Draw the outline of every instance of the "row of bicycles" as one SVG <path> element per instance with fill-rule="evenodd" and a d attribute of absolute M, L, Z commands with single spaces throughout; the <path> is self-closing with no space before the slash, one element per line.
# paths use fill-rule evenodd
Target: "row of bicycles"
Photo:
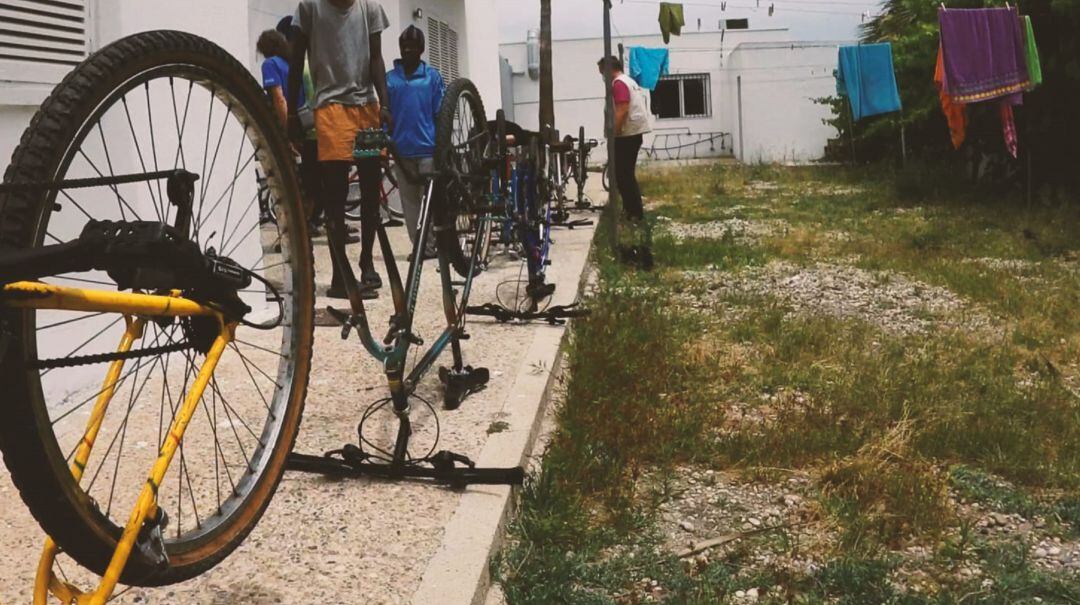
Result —
<path fill-rule="evenodd" d="M 164 586 L 199 576 L 226 558 L 258 523 L 286 470 L 426 481 L 458 487 L 479 483 L 521 484 L 522 468 L 479 468 L 464 455 L 447 451 L 412 452 L 410 414 L 415 403 L 435 408 L 415 392 L 420 381 L 449 349 L 451 362 L 437 371 L 444 389 L 443 407 L 453 409 L 490 379 L 487 370 L 466 365 L 462 351 L 468 314 L 473 281 L 491 260 L 493 246 L 514 249 L 522 257 L 532 314 L 552 292 L 544 277 L 560 209 L 573 202 L 565 199 L 566 174 L 585 174 L 589 141 L 551 145 L 501 118 L 488 122 L 477 88 L 464 78 L 450 84 L 437 119 L 435 171 L 407 176 L 425 185 L 417 240 L 405 273 L 400 272 L 385 227 L 377 232 L 394 309 L 383 327 L 374 323 L 352 278 L 347 308 L 326 311 L 383 366 L 389 395 L 367 407 L 357 425 L 358 442 L 321 455 L 294 454 L 311 369 L 315 303 L 312 243 L 292 153 L 258 84 L 235 58 L 206 39 L 180 32 L 156 30 L 124 38 L 97 51 L 63 80 L 40 108 L 23 135 L 0 185 L 0 383 L 5 393 L 0 445 L 12 481 L 46 536 L 34 587 L 34 603 L 104 604 L 118 595 L 117 586 Z M 413 329 L 426 243 L 435 239 L 445 328 L 428 343 Z M 375 443 L 364 435 L 364 422 L 380 410 L 391 410 L 399 425 L 392 444 Z M 394 155 L 393 145 L 382 131 L 365 131 L 357 137 L 356 156 Z M 63 575 L 61 555 L 100 577 L 98 585 L 84 593 Z M 348 268 L 344 243 L 331 236 L 331 252 Z M 272 222 L 259 215 L 263 200 L 273 211 Z M 564 308 L 563 318 L 581 314 Z"/>

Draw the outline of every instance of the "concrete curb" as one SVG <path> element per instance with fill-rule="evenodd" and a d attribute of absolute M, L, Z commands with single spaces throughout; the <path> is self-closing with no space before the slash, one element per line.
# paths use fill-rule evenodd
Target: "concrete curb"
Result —
<path fill-rule="evenodd" d="M 420 584 L 410 601 L 415 605 L 483 605 L 490 585 L 489 558 L 500 545 L 506 522 L 511 514 L 516 493 L 509 486 L 472 486 L 462 496 L 455 513 L 446 527 L 439 549 L 427 565 Z M 524 465 L 535 444 L 546 408 L 558 376 L 569 330 L 564 326 L 540 330 L 536 333 L 515 375 L 509 394 L 503 403 L 501 419 L 509 425 L 508 430 L 490 435 L 477 461 L 478 466 L 502 467 Z M 583 255 L 576 285 L 575 298 L 580 295 L 588 274 L 592 243 L 591 237 L 588 252 Z"/>

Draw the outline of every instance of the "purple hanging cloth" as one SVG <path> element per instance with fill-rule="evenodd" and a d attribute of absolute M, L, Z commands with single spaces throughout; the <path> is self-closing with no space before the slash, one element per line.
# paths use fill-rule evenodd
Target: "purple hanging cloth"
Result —
<path fill-rule="evenodd" d="M 1011 96 L 1021 92 L 1031 85 L 1026 63 L 1023 35 L 1017 11 L 1013 8 L 988 8 L 984 9 L 939 9 L 939 18 L 945 77 L 944 84 L 947 93 L 958 103 L 971 103 Z"/>

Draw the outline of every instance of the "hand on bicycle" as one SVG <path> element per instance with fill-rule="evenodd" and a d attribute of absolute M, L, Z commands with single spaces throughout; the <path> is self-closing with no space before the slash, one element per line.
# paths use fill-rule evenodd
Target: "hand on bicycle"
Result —
<path fill-rule="evenodd" d="M 294 110 L 288 114 L 287 123 L 287 134 L 289 142 L 294 150 L 298 150 L 302 144 L 304 137 L 304 131 L 299 116 Z"/>
<path fill-rule="evenodd" d="M 393 119 L 392 113 L 388 107 L 382 107 L 380 110 L 380 120 L 381 124 L 385 127 L 388 132 L 392 132 L 394 124 Z"/>

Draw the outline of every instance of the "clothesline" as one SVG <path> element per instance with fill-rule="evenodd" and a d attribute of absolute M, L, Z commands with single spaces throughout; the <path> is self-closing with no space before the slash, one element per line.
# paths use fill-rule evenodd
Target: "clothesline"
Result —
<path fill-rule="evenodd" d="M 869 11 L 833 11 L 822 9 L 805 9 L 784 7 L 780 10 L 799 13 L 831 15 L 858 16 L 864 15 Z M 767 4 L 775 4 L 778 0 L 763 0 L 767 5 L 750 5 L 733 3 L 725 1 L 726 9 L 763 10 L 768 10 Z M 685 6 L 692 6 L 725 12 L 727 10 L 719 4 L 709 4 L 698 2 L 681 2 Z M 627 4 L 639 4 L 659 6 L 661 0 L 622 0 Z"/>

